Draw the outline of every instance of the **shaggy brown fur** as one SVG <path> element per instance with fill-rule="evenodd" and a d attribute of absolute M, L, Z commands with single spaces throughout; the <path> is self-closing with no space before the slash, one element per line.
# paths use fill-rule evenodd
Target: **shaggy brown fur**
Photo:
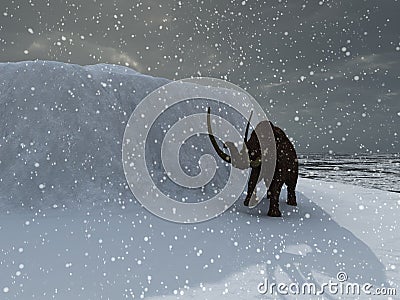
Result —
<path fill-rule="evenodd" d="M 259 141 L 256 132 L 261 132 L 256 129 L 260 126 L 271 126 L 275 138 L 276 150 L 276 165 L 273 178 L 268 190 L 268 196 L 270 200 L 270 204 L 268 216 L 276 217 L 280 217 L 281 213 L 279 209 L 279 197 L 282 186 L 286 183 L 287 189 L 287 205 L 297 206 L 295 190 L 298 177 L 298 161 L 296 152 L 293 145 L 288 138 L 282 129 L 273 125 L 271 122 L 265 121 L 260 122 L 252 133 L 249 140 L 247 140 L 248 131 L 250 123 L 250 118 L 246 128 L 245 138 L 244 141 L 247 148 L 250 161 L 251 174 L 248 183 L 247 195 L 243 205 L 248 206 L 251 198 L 259 181 L 267 178 L 260 178 L 261 164 L 261 151 Z M 209 135 L 212 144 L 218 155 L 226 162 L 231 163 L 231 157 L 223 152 L 219 147 L 212 133 L 210 117 L 210 109 L 208 109 L 208 114 L 207 118 Z"/>
<path fill-rule="evenodd" d="M 281 213 L 279 209 L 279 197 L 282 186 L 286 183 L 287 189 L 287 204 L 294 206 L 297 205 L 295 192 L 298 176 L 298 161 L 296 152 L 292 144 L 282 129 L 269 122 L 274 134 L 276 147 L 276 165 L 273 179 L 268 190 L 268 196 L 270 200 L 270 205 L 268 213 L 268 216 L 280 217 Z M 249 140 L 245 142 L 248 150 L 250 161 L 254 161 L 261 156 L 261 152 L 259 142 L 256 133 L 257 127 L 252 133 Z M 247 196 L 244 202 L 244 206 L 248 206 L 251 197 L 259 180 L 261 165 L 255 167 L 251 167 L 251 173 L 248 184 Z M 268 126 L 267 121 L 263 121 L 256 126 Z"/>

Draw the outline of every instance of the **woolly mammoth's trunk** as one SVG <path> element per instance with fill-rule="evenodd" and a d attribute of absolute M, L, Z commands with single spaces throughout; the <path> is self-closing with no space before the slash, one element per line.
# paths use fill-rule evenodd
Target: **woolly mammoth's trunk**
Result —
<path fill-rule="evenodd" d="M 239 152 L 234 143 L 231 142 L 227 142 L 225 143 L 230 152 L 233 167 L 237 168 L 242 170 L 247 169 L 250 167 L 250 163 L 247 149 L 246 144 L 243 144 L 243 149 Z"/>

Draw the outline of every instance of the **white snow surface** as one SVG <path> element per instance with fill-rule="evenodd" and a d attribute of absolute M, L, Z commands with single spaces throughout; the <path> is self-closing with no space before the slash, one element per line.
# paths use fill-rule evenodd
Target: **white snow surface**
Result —
<path fill-rule="evenodd" d="M 266 217 L 268 205 L 266 199 L 254 210 L 241 206 L 241 200 L 221 216 L 199 224 L 183 225 L 162 220 L 143 209 L 127 189 L 120 160 L 124 126 L 135 106 L 145 95 L 168 81 L 143 75 L 125 67 L 105 65 L 81 66 L 59 63 L 38 61 L 0 64 L 0 102 L 1 108 L 0 131 L 0 299 L 214 299 L 266 299 L 280 296 L 259 295 L 256 286 L 266 278 L 271 282 L 312 282 L 319 284 L 335 279 L 339 270 L 347 273 L 349 282 L 370 283 L 377 287 L 382 286 L 400 288 L 400 234 L 398 227 L 400 208 L 400 194 L 337 183 L 300 179 L 297 189 L 298 208 L 285 205 L 285 190 L 281 195 L 282 218 Z M 323 295 L 326 299 L 352 298 L 348 296 Z"/>
<path fill-rule="evenodd" d="M 150 92 L 168 82 L 167 80 L 143 75 L 131 69 L 119 66 L 101 64 L 97 65 L 83 66 L 47 61 L 34 61 L 36 62 L 0 63 L 0 103 L 1 107 L 0 128 L 0 206 L 1 210 L 10 210 L 23 207 L 34 210 L 45 210 L 56 205 L 60 209 L 95 206 L 111 202 L 122 202 L 122 193 L 126 193 L 126 185 L 121 162 L 121 152 L 123 135 L 126 123 L 135 106 Z"/>

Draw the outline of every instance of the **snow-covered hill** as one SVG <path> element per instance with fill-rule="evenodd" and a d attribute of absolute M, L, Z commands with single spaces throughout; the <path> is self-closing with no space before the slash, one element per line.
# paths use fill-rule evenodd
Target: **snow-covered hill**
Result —
<path fill-rule="evenodd" d="M 23 206 L 36 211 L 52 207 L 60 209 L 85 205 L 101 206 L 104 202 L 122 202 L 128 198 L 121 160 L 121 144 L 126 123 L 135 106 L 147 94 L 168 81 L 163 79 L 146 76 L 124 67 L 103 64 L 83 67 L 76 65 L 45 61 L 9 63 L 0 64 L 0 105 L 1 109 L 0 128 L 0 205 L 3 211 Z"/>
<path fill-rule="evenodd" d="M 240 202 L 220 216 L 204 223 L 185 225 L 168 222 L 149 213 L 136 202 L 126 186 L 121 163 L 121 143 L 125 125 L 133 109 L 146 94 L 168 81 L 143 75 L 123 67 L 106 65 L 82 66 L 40 61 L 0 64 L 0 103 L 1 107 L 0 134 L 0 299 L 139 299 L 145 297 L 157 299 L 268 299 L 271 295 L 260 295 L 257 290 L 258 284 L 267 278 L 271 282 L 324 283 L 336 279 L 337 272 L 346 272 L 349 282 L 400 288 L 400 238 L 398 219 L 400 208 L 399 194 L 341 184 L 301 179 L 297 191 L 299 207 L 288 207 L 281 198 L 282 219 L 266 217 L 267 205 L 266 200 L 254 210 L 245 209 Z M 324 298 L 352 298 L 348 296 L 325 294 Z"/>

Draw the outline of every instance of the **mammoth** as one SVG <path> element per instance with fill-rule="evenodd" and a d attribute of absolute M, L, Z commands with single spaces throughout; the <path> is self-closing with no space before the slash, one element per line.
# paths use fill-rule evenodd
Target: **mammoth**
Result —
<path fill-rule="evenodd" d="M 251 168 L 251 173 L 248 182 L 247 194 L 244 203 L 245 206 L 249 206 L 250 201 L 255 195 L 255 187 L 263 179 L 268 189 L 267 194 L 270 201 L 268 216 L 275 217 L 280 217 L 281 213 L 279 209 L 279 197 L 282 186 L 286 183 L 287 189 L 287 204 L 293 206 L 297 205 L 295 192 L 298 176 L 298 161 L 296 152 L 293 145 L 281 128 L 274 126 L 270 121 L 261 121 L 254 129 L 249 139 L 247 138 L 250 124 L 251 114 L 248 120 L 245 132 L 243 149 L 239 151 L 232 142 L 224 142 L 224 148 L 228 148 L 232 157 L 220 149 L 212 132 L 211 121 L 210 108 L 208 108 L 207 117 L 208 134 L 213 147 L 220 158 L 238 168 L 243 169 Z M 267 179 L 265 174 L 261 174 L 262 156 L 262 150 L 256 133 L 267 126 L 270 126 L 274 136 L 276 148 L 276 158 L 274 175 L 269 186 L 267 184 Z"/>

